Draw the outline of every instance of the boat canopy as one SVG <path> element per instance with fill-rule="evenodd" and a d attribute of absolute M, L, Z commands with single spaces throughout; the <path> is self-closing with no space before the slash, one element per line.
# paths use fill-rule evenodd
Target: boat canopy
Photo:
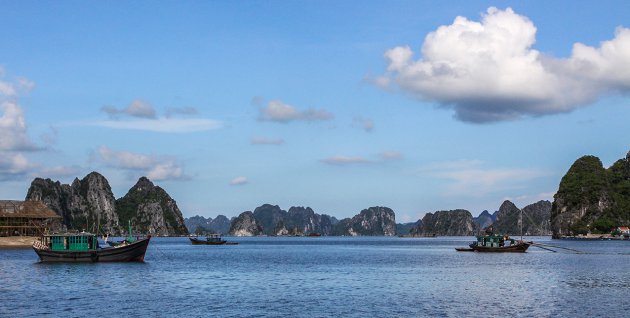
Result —
<path fill-rule="evenodd" d="M 98 247 L 98 241 L 96 235 L 89 233 L 82 232 L 84 233 L 70 234 L 56 234 L 46 235 L 42 237 L 42 243 L 47 246 L 54 251 L 83 251 L 96 250 Z"/>

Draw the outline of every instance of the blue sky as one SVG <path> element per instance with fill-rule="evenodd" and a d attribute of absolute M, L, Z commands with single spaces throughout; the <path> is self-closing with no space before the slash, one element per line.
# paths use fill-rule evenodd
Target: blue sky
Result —
<path fill-rule="evenodd" d="M 289 206 L 309 206 L 318 212 L 345 218 L 375 204 L 393 208 L 399 222 L 415 221 L 429 211 L 464 208 L 476 215 L 484 209 L 495 211 L 506 198 L 521 206 L 543 199 L 551 200 L 560 180 L 573 161 L 586 153 L 600 157 L 606 167 L 630 151 L 627 121 L 630 116 L 630 1 L 448 1 L 276 1 L 90 2 L 77 1 L 51 2 L 3 1 L 0 18 L 0 199 L 23 199 L 34 176 L 67 182 L 97 170 L 109 180 L 116 197 L 122 197 L 140 176 L 147 176 L 170 193 L 185 216 L 234 216 L 265 203 Z"/>

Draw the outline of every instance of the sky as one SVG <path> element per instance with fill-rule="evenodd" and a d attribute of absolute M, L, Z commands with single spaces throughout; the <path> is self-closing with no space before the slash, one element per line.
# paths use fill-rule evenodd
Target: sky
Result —
<path fill-rule="evenodd" d="M 467 209 L 475 216 L 484 210 L 495 211 L 506 198 L 520 207 L 542 200 L 552 200 L 563 175 L 576 159 L 584 155 L 597 155 L 607 167 L 630 151 L 630 1 L 268 1 L 2 1 L 0 10 L 0 199 L 24 199 L 31 181 L 37 177 L 69 183 L 95 170 L 107 178 L 117 199 L 122 196 L 144 175 L 175 198 L 184 216 L 231 217 L 269 202 L 287 210 L 290 206 L 309 206 L 317 212 L 345 218 L 372 206 L 388 206 L 396 212 L 397 222 L 412 222 L 435 210 Z"/>

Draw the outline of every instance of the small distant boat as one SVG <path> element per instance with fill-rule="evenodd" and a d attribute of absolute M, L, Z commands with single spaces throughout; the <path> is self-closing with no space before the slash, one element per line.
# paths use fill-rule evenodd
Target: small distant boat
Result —
<path fill-rule="evenodd" d="M 73 234 L 58 234 L 44 235 L 38 240 L 33 243 L 33 249 L 37 254 L 41 262 L 143 262 L 151 236 L 131 242 L 126 242 L 113 247 L 103 247 L 99 245 L 97 235 L 84 232 Z"/>
<path fill-rule="evenodd" d="M 469 248 L 456 248 L 457 251 L 491 252 L 493 253 L 512 252 L 525 253 L 532 243 L 519 240 L 512 239 L 505 235 L 487 234 L 489 235 L 483 235 L 477 236 L 477 241 L 469 245 Z"/>
<path fill-rule="evenodd" d="M 193 245 L 222 245 L 226 244 L 231 245 L 235 245 L 239 243 L 235 242 L 228 242 L 222 239 L 221 235 L 219 234 L 211 234 L 205 237 L 205 239 L 201 239 L 193 237 L 189 237 L 190 240 Z"/>

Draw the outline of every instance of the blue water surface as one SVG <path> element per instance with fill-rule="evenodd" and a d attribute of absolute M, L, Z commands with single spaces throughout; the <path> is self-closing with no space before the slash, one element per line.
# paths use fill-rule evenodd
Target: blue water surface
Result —
<path fill-rule="evenodd" d="M 487 254 L 455 251 L 454 247 L 466 246 L 473 237 L 404 238 L 388 237 L 256 237 L 252 238 L 227 238 L 241 244 L 218 246 L 194 246 L 185 238 L 152 238 L 144 263 L 48 264 L 40 263 L 32 249 L 0 249 L 0 317 L 83 317 L 92 316 L 117 317 L 375 317 L 593 317 L 630 311 L 630 241 L 558 241 L 543 237 L 527 238 L 538 242 L 576 249 L 587 253 L 577 254 L 564 250 L 554 253 L 532 247 L 525 253 Z"/>

